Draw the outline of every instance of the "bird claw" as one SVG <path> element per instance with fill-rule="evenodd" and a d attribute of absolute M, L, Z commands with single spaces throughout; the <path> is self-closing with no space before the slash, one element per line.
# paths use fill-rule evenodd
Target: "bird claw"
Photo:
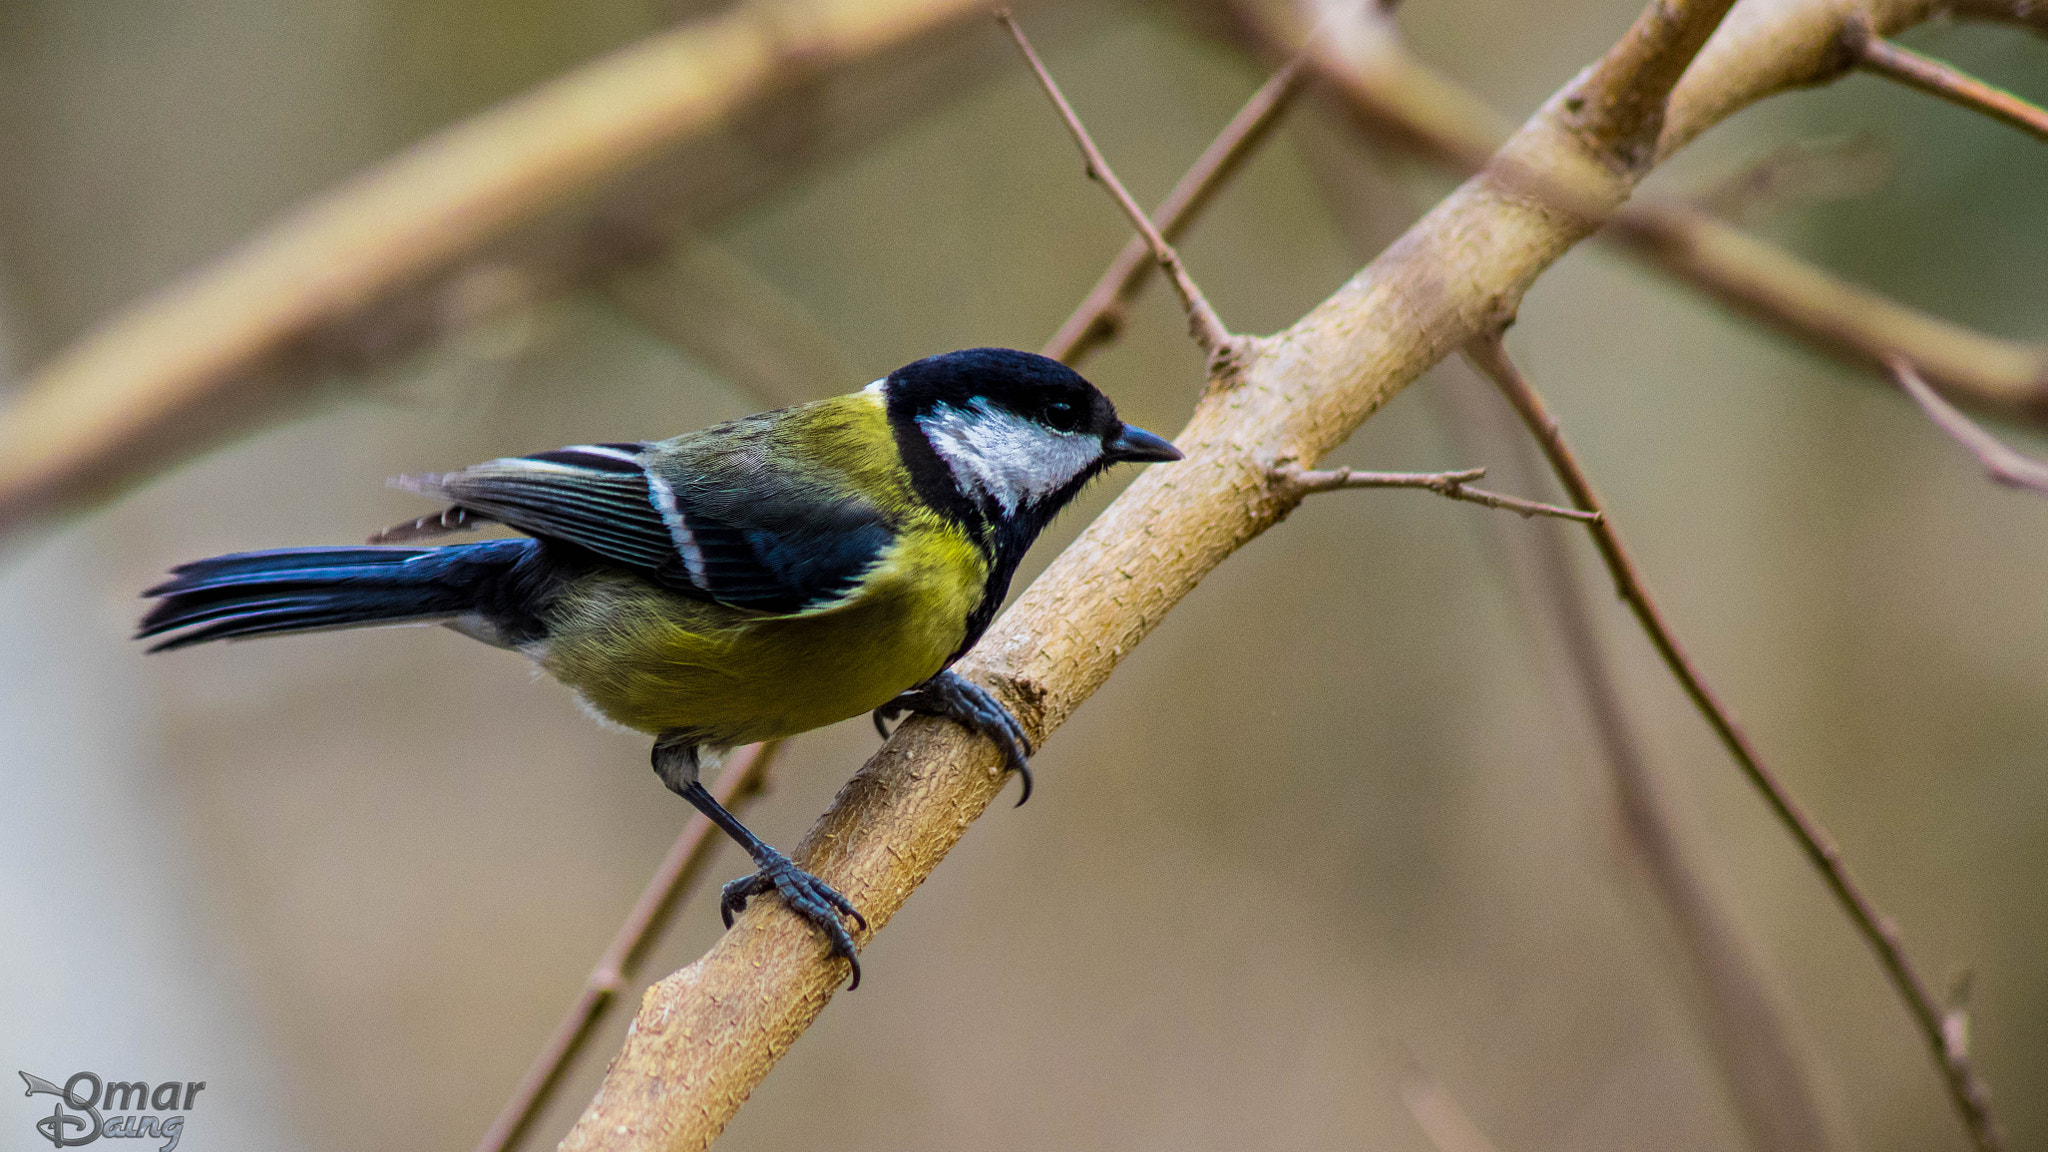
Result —
<path fill-rule="evenodd" d="M 851 967 L 850 991 L 859 986 L 861 971 L 853 939 L 840 919 L 848 916 L 865 932 L 868 922 L 847 898 L 778 852 L 758 861 L 759 871 L 726 884 L 721 896 L 721 915 L 728 930 L 750 898 L 770 892 L 778 893 L 787 907 L 826 935 L 832 955 L 845 959 Z"/>
<path fill-rule="evenodd" d="M 1028 764 L 1029 744 L 1022 727 L 1009 710 L 986 689 L 948 669 L 904 692 L 871 713 L 876 727 L 885 740 L 890 734 L 885 724 L 908 712 L 920 712 L 948 718 L 993 742 L 1003 754 L 1006 770 L 1018 773 L 1022 784 L 1018 807 L 1030 798 L 1034 781 Z"/>

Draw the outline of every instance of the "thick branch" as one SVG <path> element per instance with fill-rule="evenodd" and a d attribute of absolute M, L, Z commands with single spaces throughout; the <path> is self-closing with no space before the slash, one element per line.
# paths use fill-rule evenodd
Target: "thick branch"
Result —
<path fill-rule="evenodd" d="M 1733 6 L 1733 0 L 1653 0 L 1626 34 L 1578 84 L 1565 105 L 1569 119 L 1631 169 L 1645 169 L 1653 161 L 1655 144 L 1665 121 L 1665 105 L 1684 72 Z"/>
<path fill-rule="evenodd" d="M 792 86 L 932 39 L 982 10 L 973 0 L 751 0 L 623 49 L 455 126 L 330 191 L 211 265 L 122 313 L 41 368 L 0 418 L 0 529 L 102 496 L 249 423 L 321 373 L 380 365 L 469 319 L 538 298 L 599 267 L 613 267 L 660 249 L 660 220 L 700 187 L 674 173 L 646 176 L 681 145 L 713 144 L 740 122 L 790 97 Z"/>

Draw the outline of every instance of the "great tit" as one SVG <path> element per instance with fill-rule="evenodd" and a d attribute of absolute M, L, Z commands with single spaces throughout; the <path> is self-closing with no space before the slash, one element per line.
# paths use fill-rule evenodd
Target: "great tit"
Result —
<path fill-rule="evenodd" d="M 871 711 L 878 725 L 908 710 L 945 716 L 996 742 L 1029 793 L 1026 738 L 1014 717 L 987 691 L 948 669 L 979 638 L 1005 597 L 1017 564 L 1043 527 L 1092 479 L 1114 462 L 1176 461 L 1181 454 L 1165 439 L 1121 422 L 1107 397 L 1058 361 L 1015 350 L 980 348 L 920 359 L 851 394 L 751 416 L 666 440 L 581 445 L 393 481 L 450 506 L 371 538 L 376 546 L 498 522 L 524 536 L 434 547 L 315 547 L 239 553 L 184 564 L 143 595 L 160 598 L 140 623 L 138 638 L 163 636 L 150 652 L 224 638 L 433 621 L 491 645 L 520 651 L 569 688 L 599 720 L 655 736 L 651 761 L 659 778 L 748 850 L 758 871 L 725 886 L 721 910 L 727 927 L 749 898 L 772 890 L 822 932 L 860 980 L 852 938 L 840 916 L 866 924 L 849 900 L 755 836 L 699 783 L 700 755 L 798 733 Z"/>

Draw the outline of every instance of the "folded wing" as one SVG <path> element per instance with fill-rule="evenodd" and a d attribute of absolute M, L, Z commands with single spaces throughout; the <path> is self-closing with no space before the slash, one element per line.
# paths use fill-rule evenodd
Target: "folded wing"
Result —
<path fill-rule="evenodd" d="M 875 506 L 773 456 L 767 444 L 726 434 L 722 439 L 687 438 L 660 444 L 587 445 L 491 461 L 452 473 L 400 478 L 406 488 L 447 499 L 465 515 L 439 517 L 451 521 L 495 520 L 535 537 L 564 541 L 641 572 L 678 592 L 757 612 L 794 613 L 827 607 L 850 591 L 894 536 Z"/>

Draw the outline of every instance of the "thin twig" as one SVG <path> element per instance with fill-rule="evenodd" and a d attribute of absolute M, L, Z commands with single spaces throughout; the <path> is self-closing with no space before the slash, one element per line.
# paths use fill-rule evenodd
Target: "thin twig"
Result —
<path fill-rule="evenodd" d="M 1820 1067 L 1762 951 L 1712 878 L 1708 859 L 1686 834 L 1687 810 L 1656 778 L 1593 610 L 1595 593 L 1572 559 L 1570 531 L 1561 525 L 1530 531 L 1492 533 L 1524 607 L 1561 711 L 1582 715 L 1592 757 L 1605 763 L 1620 832 L 1676 940 L 1689 979 L 1689 1005 L 1752 1152 L 1838 1152 L 1851 1146 L 1819 1092 Z M 1442 402 L 1455 445 L 1498 462 L 1519 489 L 1541 491 L 1548 471 L 1535 443 L 1494 389 L 1477 372 L 1450 373 L 1430 395 Z"/>
<path fill-rule="evenodd" d="M 1310 471 L 1295 467 L 1275 468 L 1275 477 L 1301 495 L 1357 488 L 1412 488 L 1429 490 L 1449 498 L 1516 513 L 1524 517 L 1545 516 L 1584 522 L 1599 521 L 1601 513 L 1556 506 L 1470 487 L 1470 482 L 1483 477 L 1487 469 L 1479 468 L 1437 473 L 1373 472 L 1344 468 L 1322 471 Z"/>
<path fill-rule="evenodd" d="M 1887 365 L 1892 377 L 1916 402 L 1934 423 L 1973 454 L 1994 483 L 2048 494 L 2048 466 L 2007 446 L 1944 399 L 1925 381 L 1908 361 L 1895 357 Z"/>
<path fill-rule="evenodd" d="M 1208 203 L 1264 140 L 1300 91 L 1306 63 L 1305 53 L 1297 53 L 1255 92 L 1170 191 L 1151 218 L 1158 233 L 1168 242 L 1177 241 Z M 1042 349 L 1044 355 L 1075 366 L 1120 331 L 1129 304 L 1135 300 L 1158 264 L 1146 236 L 1133 236 L 1081 303 Z"/>
<path fill-rule="evenodd" d="M 2048 110 L 1960 71 L 1947 64 L 1892 43 L 1875 35 L 1863 40 L 1859 63 L 1864 69 L 2010 125 L 2048 142 Z"/>
<path fill-rule="evenodd" d="M 1980 1152 L 1998 1152 L 2003 1142 L 1990 1107 L 1989 1092 L 1964 1052 L 1952 1050 L 1945 1042 L 1942 1010 L 1925 980 L 1907 957 L 1897 925 L 1878 908 L 1847 867 L 1839 847 L 1818 820 L 1798 804 L 1684 650 L 1656 604 L 1609 517 L 1588 526 L 1622 599 L 1626 602 L 1669 669 L 1732 756 L 1819 871 L 1860 933 L 1866 938 L 1932 1050 L 1955 1106 Z M 1476 335 L 1465 347 L 1466 357 L 1499 387 L 1530 430 L 1573 502 L 1585 510 L 1602 511 L 1605 507 L 1539 394 L 1508 358 L 1499 328 Z"/>
<path fill-rule="evenodd" d="M 1008 9 L 1000 9 L 995 18 L 1008 31 L 1084 154 L 1088 174 L 1105 186 L 1147 242 L 1154 258 L 1174 284 L 1188 317 L 1190 335 L 1211 361 L 1212 370 L 1232 351 L 1235 341 L 1182 263 L 1179 256 L 1119 180 Z"/>
<path fill-rule="evenodd" d="M 713 851 L 723 842 L 706 817 L 693 814 L 590 973 L 584 987 L 477 1146 L 476 1152 L 507 1152 L 518 1145 L 620 993 L 629 986 L 641 961 L 699 875 Z M 711 790 L 720 803 L 736 813 L 765 788 L 767 772 L 784 742 L 774 741 L 737 749 Z"/>

